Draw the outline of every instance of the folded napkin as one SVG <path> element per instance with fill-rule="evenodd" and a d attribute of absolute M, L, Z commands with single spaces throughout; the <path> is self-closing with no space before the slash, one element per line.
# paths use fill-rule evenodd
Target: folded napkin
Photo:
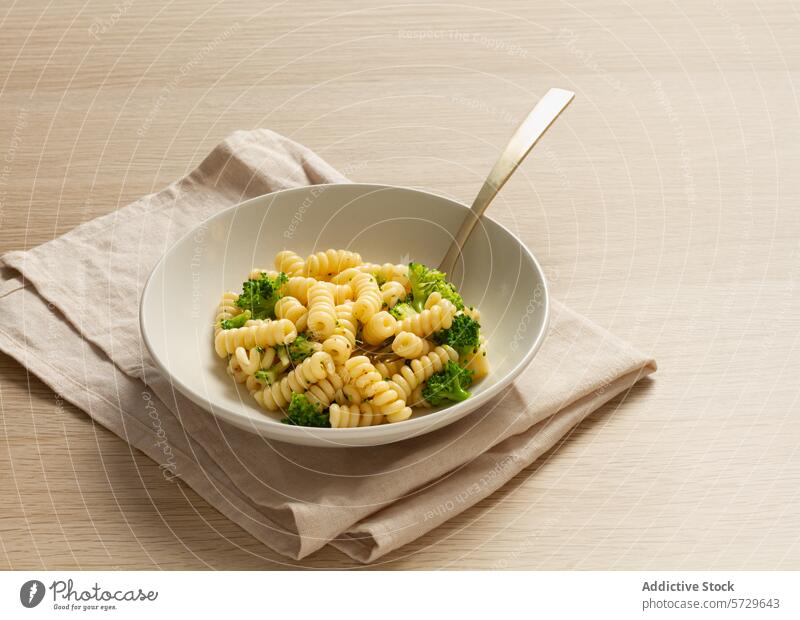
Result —
<path fill-rule="evenodd" d="M 369 562 L 415 539 L 489 495 L 549 449 L 587 415 L 655 369 L 654 361 L 555 301 L 550 331 L 534 361 L 507 392 L 475 413 L 439 431 L 404 442 L 372 448 L 322 449 L 275 443 L 222 423 L 173 390 L 148 357 L 142 344 L 138 321 L 138 302 L 145 279 L 163 252 L 190 228 L 216 212 L 251 197 L 294 186 L 347 180 L 310 150 L 271 131 L 236 132 L 214 149 L 193 173 L 163 189 L 29 251 L 10 251 L 0 258 L 0 347 L 69 401 L 157 462 L 167 480 L 179 479 L 267 546 L 298 560 L 330 543 L 357 561 Z"/>

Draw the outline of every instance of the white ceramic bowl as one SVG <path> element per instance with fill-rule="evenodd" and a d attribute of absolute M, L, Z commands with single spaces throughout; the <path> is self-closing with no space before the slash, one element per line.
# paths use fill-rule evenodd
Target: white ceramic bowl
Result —
<path fill-rule="evenodd" d="M 399 263 L 411 260 L 437 266 L 464 216 L 467 207 L 446 197 L 407 188 L 366 184 L 331 184 L 284 190 L 249 200 L 222 212 L 204 222 L 173 245 L 155 267 L 143 291 L 140 310 L 141 335 L 153 359 L 178 390 L 212 414 L 232 424 L 271 439 L 298 444 L 332 447 L 381 445 L 427 433 L 458 420 L 500 393 L 531 361 L 544 337 L 549 315 L 549 298 L 542 269 L 528 249 L 508 230 L 485 216 L 473 233 L 451 278 L 468 304 L 480 308 L 482 332 L 489 340 L 490 375 L 471 387 L 472 398 L 437 410 L 421 411 L 405 422 L 350 429 L 303 428 L 280 423 L 281 414 L 264 412 L 242 386 L 237 386 L 226 373 L 226 363 L 213 352 L 213 321 L 222 292 L 239 289 L 252 267 L 273 268 L 272 259 L 280 249 L 292 249 L 303 255 L 333 247 L 358 251 L 366 261 Z"/>

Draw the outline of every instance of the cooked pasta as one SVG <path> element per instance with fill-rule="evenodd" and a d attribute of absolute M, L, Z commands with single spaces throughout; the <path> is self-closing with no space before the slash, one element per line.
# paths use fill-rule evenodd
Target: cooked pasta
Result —
<path fill-rule="evenodd" d="M 344 364 L 349 376 L 349 379 L 360 391 L 364 396 L 371 397 L 374 390 L 371 386 L 382 380 L 380 373 L 379 374 L 367 356 L 356 356 L 351 358 Z"/>
<path fill-rule="evenodd" d="M 421 338 L 426 338 L 434 333 L 450 327 L 456 311 L 455 307 L 448 299 L 441 299 L 438 303 L 424 310 L 420 313 L 410 316 L 396 323 L 396 332 L 399 333 L 402 331 L 411 332 Z"/>
<path fill-rule="evenodd" d="M 349 428 L 369 426 L 380 424 L 384 421 L 385 416 L 374 409 L 369 403 L 365 403 L 349 405 L 341 405 L 333 403 L 330 407 L 330 423 L 332 428 Z"/>
<path fill-rule="evenodd" d="M 322 407 L 329 407 L 337 397 L 342 401 L 342 391 L 345 387 L 344 382 L 340 375 L 334 372 L 330 374 L 324 379 L 310 385 L 306 393 L 309 401 Z"/>
<path fill-rule="evenodd" d="M 386 308 L 391 308 L 406 297 L 406 289 L 400 282 L 394 281 L 386 281 L 380 288 L 383 304 Z"/>
<path fill-rule="evenodd" d="M 390 359 L 387 361 L 376 361 L 374 364 L 375 368 L 384 379 L 388 379 L 400 369 L 405 362 L 405 359 Z"/>
<path fill-rule="evenodd" d="M 371 316 L 364 326 L 362 330 L 364 341 L 371 345 L 377 345 L 392 337 L 395 333 L 396 319 L 385 311 L 381 311 Z"/>
<path fill-rule="evenodd" d="M 367 263 L 357 267 L 360 271 L 368 273 L 385 282 L 392 281 L 397 282 L 404 286 L 405 290 L 409 292 L 411 287 L 408 275 L 408 265 L 400 264 L 385 263 L 381 265 L 371 263 Z"/>
<path fill-rule="evenodd" d="M 305 265 L 305 261 L 296 253 L 290 250 L 285 250 L 277 253 L 274 261 L 274 265 L 278 272 L 282 272 L 289 276 L 299 276 L 303 273 Z"/>
<path fill-rule="evenodd" d="M 332 284 L 332 290 L 334 294 L 335 303 L 340 304 L 344 303 L 349 300 L 353 299 L 353 292 L 352 287 L 348 284 Z"/>
<path fill-rule="evenodd" d="M 249 321 L 245 327 L 219 330 L 215 338 L 215 351 L 221 357 L 234 353 L 237 347 L 242 347 L 249 349 L 256 347 L 269 347 L 280 344 L 285 344 L 294 340 L 297 335 L 297 330 L 294 324 L 286 319 L 268 320 Z"/>
<path fill-rule="evenodd" d="M 222 321 L 228 320 L 241 314 L 242 310 L 236 305 L 239 295 L 231 292 L 225 292 L 220 301 L 217 314 L 215 318 L 215 335 L 221 330 Z"/>
<path fill-rule="evenodd" d="M 383 302 L 377 282 L 373 276 L 367 273 L 360 273 L 352 279 L 351 284 L 355 295 L 354 316 L 364 324 L 376 313 L 381 309 Z"/>
<path fill-rule="evenodd" d="M 308 292 L 311 286 L 317 282 L 317 280 L 313 278 L 309 278 L 302 276 L 296 276 L 290 277 L 282 289 L 282 295 L 291 296 L 295 298 L 302 304 L 307 304 L 308 300 Z"/>
<path fill-rule="evenodd" d="M 356 320 L 353 314 L 353 309 L 354 303 L 351 301 L 335 306 L 336 318 L 336 326 L 334 332 L 346 337 L 352 349 L 355 345 L 357 329 Z"/>
<path fill-rule="evenodd" d="M 333 334 L 337 321 L 332 285 L 326 282 L 320 281 L 311 286 L 308 292 L 308 328 L 315 338 L 322 340 Z"/>
<path fill-rule="evenodd" d="M 323 350 L 330 354 L 336 364 L 343 364 L 349 359 L 353 349 L 353 346 L 350 341 L 346 336 L 339 334 L 333 334 L 324 340 L 322 344 Z"/>
<path fill-rule="evenodd" d="M 447 361 L 458 361 L 458 355 L 456 351 L 447 345 L 437 346 L 430 354 L 412 360 L 401 368 L 399 372 L 391 377 L 389 384 L 402 397 L 409 401 L 414 389 L 421 383 L 442 370 Z"/>
<path fill-rule="evenodd" d="M 465 388 L 489 373 L 486 340 L 480 332 L 480 312 L 472 306 L 466 307 L 457 291 L 441 273 L 419 264 L 363 263 L 360 254 L 345 250 L 329 250 L 304 257 L 288 249 L 278 252 L 274 260 L 275 270 L 253 268 L 240 293 L 225 292 L 217 305 L 214 322 L 214 347 L 218 356 L 226 359 L 226 373 L 237 383 L 244 386 L 262 408 L 271 411 L 282 410 L 287 424 L 344 429 L 402 422 L 412 416 L 413 408 L 429 408 L 470 397 Z"/>
<path fill-rule="evenodd" d="M 291 320 L 299 333 L 306 330 L 308 317 L 308 309 L 295 298 L 291 296 L 286 296 L 281 298 L 275 303 L 274 310 L 276 317 Z"/>
<path fill-rule="evenodd" d="M 392 349 L 398 356 L 408 359 L 414 359 L 426 354 L 430 351 L 431 347 L 430 343 L 424 339 L 411 332 L 401 331 L 395 337 L 392 343 Z"/>
<path fill-rule="evenodd" d="M 256 398 L 263 407 L 269 410 L 276 410 L 286 405 L 291 399 L 293 394 L 301 394 L 307 391 L 311 385 L 317 384 L 335 373 L 335 367 L 330 355 L 324 352 L 318 352 L 307 358 L 286 376 L 274 384 L 265 386 L 263 390 L 256 394 Z"/>
<path fill-rule="evenodd" d="M 336 250 L 330 249 L 324 252 L 318 252 L 307 257 L 304 269 L 304 275 L 320 279 L 328 279 L 346 269 L 358 266 L 362 263 L 361 256 L 356 253 L 344 250 Z"/>

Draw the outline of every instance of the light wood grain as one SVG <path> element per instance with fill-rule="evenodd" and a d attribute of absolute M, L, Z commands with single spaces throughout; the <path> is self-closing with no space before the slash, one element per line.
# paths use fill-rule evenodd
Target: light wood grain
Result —
<path fill-rule="evenodd" d="M 492 497 L 377 565 L 390 568 L 729 569 L 800 568 L 800 424 L 798 390 L 800 314 L 800 149 L 798 8 L 791 1 L 592 3 L 494 1 L 404 5 L 364 2 L 259 3 L 133 0 L 123 3 L 30 0 L 0 7 L 0 251 L 32 247 L 162 186 L 190 168 L 227 133 L 238 128 L 269 127 L 307 144 L 356 180 L 420 186 L 470 200 L 521 115 L 552 85 L 576 91 L 576 100 L 504 189 L 491 214 L 520 234 L 543 262 L 557 297 L 659 359 L 659 373 L 596 414 L 553 452 Z M 7 357 L 1 357 L 0 568 L 274 568 L 293 565 L 249 537 L 184 487 L 165 483 L 155 465 L 74 409 Z M 338 551 L 325 550 L 298 564 L 308 567 L 353 567 Z"/>

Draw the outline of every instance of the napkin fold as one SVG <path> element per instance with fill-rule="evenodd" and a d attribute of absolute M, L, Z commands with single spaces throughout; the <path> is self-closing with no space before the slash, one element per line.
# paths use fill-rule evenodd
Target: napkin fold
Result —
<path fill-rule="evenodd" d="M 657 368 L 653 360 L 558 302 L 554 302 L 549 333 L 536 357 L 511 388 L 479 410 L 444 429 L 403 442 L 371 448 L 321 449 L 272 442 L 221 422 L 176 392 L 149 358 L 142 343 L 138 321 L 138 301 L 148 274 L 169 246 L 199 222 L 218 211 L 252 197 L 289 187 L 348 180 L 310 150 L 272 131 L 256 130 L 235 132 L 212 151 L 194 171 L 164 189 L 28 251 L 11 251 L 0 257 L 0 348 L 42 379 L 51 388 L 114 433 L 152 458 L 168 480 L 182 480 L 213 506 L 265 544 L 284 555 L 299 560 L 329 543 L 359 562 L 370 562 L 413 540 L 485 498 L 552 447 L 586 416 Z"/>

